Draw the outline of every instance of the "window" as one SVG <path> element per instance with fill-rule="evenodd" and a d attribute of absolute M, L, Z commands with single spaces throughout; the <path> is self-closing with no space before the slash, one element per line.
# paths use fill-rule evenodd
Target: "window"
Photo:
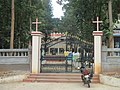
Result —
<path fill-rule="evenodd" d="M 120 20 L 120 14 L 118 14 L 118 20 Z"/>
<path fill-rule="evenodd" d="M 64 53 L 64 49 L 63 48 L 59 48 L 59 54 L 63 54 Z"/>
<path fill-rule="evenodd" d="M 114 48 L 120 48 L 120 37 L 114 37 Z"/>
<path fill-rule="evenodd" d="M 52 55 L 56 55 L 58 52 L 58 48 L 50 48 L 50 52 Z"/>

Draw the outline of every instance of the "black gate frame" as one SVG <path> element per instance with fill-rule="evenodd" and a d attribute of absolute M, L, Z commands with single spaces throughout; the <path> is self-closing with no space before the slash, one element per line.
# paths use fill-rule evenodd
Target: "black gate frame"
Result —
<path fill-rule="evenodd" d="M 93 52 L 94 48 L 93 43 L 85 42 L 86 41 L 81 41 L 75 38 L 76 37 L 66 36 L 66 50 L 68 50 L 67 47 L 67 45 L 71 45 L 71 48 L 73 43 L 77 46 L 79 46 L 79 50 L 78 51 L 80 54 L 79 58 L 77 60 L 80 65 L 77 67 L 81 66 L 85 66 L 83 67 L 89 66 L 87 67 L 92 68 L 93 71 L 94 56 L 94 50 Z M 40 62 L 41 61 L 41 72 L 45 72 L 42 70 L 43 67 L 49 66 L 53 66 L 51 65 L 56 66 L 58 65 L 52 64 L 42 64 L 43 61 L 45 60 L 49 61 L 50 60 L 57 60 L 55 61 L 60 60 L 61 60 L 61 59 L 65 61 L 65 63 L 64 64 L 60 64 L 57 66 L 61 66 L 65 67 L 65 72 L 68 72 L 68 67 L 71 67 L 70 73 L 71 71 L 72 73 L 73 61 L 71 57 L 69 60 L 67 60 L 67 58 L 63 56 L 64 57 L 55 57 L 57 58 L 52 57 L 48 57 L 45 55 L 46 56 L 41 56 Z M 48 43 L 44 42 L 46 43 L 42 45 L 46 48 L 44 48 L 45 52 L 47 50 L 45 49 L 49 47 L 53 45 L 49 45 L 50 43 L 49 41 Z M 68 61 L 70 61 L 71 63 L 71 65 L 68 64 Z M 54 44 L 54 45 L 60 42 L 60 41 Z M 61 38 L 57 38 L 56 40 L 60 39 Z M 56 41 L 54 40 L 50 42 Z M 87 62 L 88 64 L 89 65 L 86 64 Z M 41 51 L 42 53 L 42 48 Z M 72 50 L 75 51 L 77 50 Z"/>

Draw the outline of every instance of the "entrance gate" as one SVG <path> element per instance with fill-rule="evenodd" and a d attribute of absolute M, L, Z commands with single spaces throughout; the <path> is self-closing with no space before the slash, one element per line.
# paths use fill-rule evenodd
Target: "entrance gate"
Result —
<path fill-rule="evenodd" d="M 42 55 L 41 58 L 41 65 L 40 69 L 41 69 L 40 71 L 44 73 L 53 73 L 53 72 L 57 73 L 66 72 L 66 73 L 73 72 L 80 72 L 80 67 L 83 66 L 90 68 L 93 70 L 93 62 L 94 64 L 93 55 L 93 44 L 92 44 L 88 42 L 82 42 L 81 40 L 81 42 L 75 38 L 69 36 L 68 38 L 67 36 L 65 40 L 58 41 L 58 39 L 56 39 L 59 44 L 59 42 L 65 42 L 66 44 L 66 50 L 70 50 L 69 51 L 71 50 L 71 52 L 74 52 L 73 56 L 69 55 L 68 56 L 64 56 L 64 54 L 62 55 L 47 55 L 47 54 L 43 56 L 43 54 L 40 54 Z M 52 45 L 49 41 L 46 45 L 44 44 L 43 44 L 45 48 L 45 49 L 56 44 L 58 43 L 56 43 L 52 43 Z M 41 50 L 42 52 L 43 53 L 43 50 Z M 51 42 L 53 42 L 52 40 Z"/>
<path fill-rule="evenodd" d="M 44 56 L 42 60 L 41 61 L 41 72 L 72 72 L 72 57 L 68 57 L 70 58 L 63 56 Z"/>
<path fill-rule="evenodd" d="M 39 23 L 36 23 L 36 31 L 32 31 L 31 33 L 32 37 L 32 55 L 31 68 L 31 72 L 35 74 L 38 74 L 39 73 L 41 68 L 40 69 L 40 65 L 43 60 L 42 60 L 40 55 L 41 55 L 40 51 L 41 47 L 41 40 L 42 42 L 41 37 L 42 39 L 43 35 L 41 32 L 37 31 L 37 24 Z M 101 52 L 102 38 L 101 38 L 103 34 L 103 32 L 101 31 L 99 31 L 99 20 L 97 16 L 97 22 L 96 20 L 97 26 L 97 31 L 93 31 L 93 33 L 92 33 L 94 37 L 94 61 L 95 64 L 93 65 L 95 66 L 94 71 L 95 74 L 100 74 L 102 72 L 101 61 L 101 55 L 102 57 Z M 81 59 L 85 57 L 86 55 L 87 57 L 87 59 L 89 55 L 93 57 L 92 52 L 93 54 L 93 49 L 91 53 L 90 51 L 91 54 L 86 53 L 88 54 L 86 54 L 84 53 L 89 52 L 85 50 L 87 49 L 82 50 L 85 52 L 83 53 L 80 53 L 80 57 L 78 60 L 79 61 L 83 61 L 81 65 L 85 65 L 87 64 L 82 64 L 87 60 L 83 60 Z M 66 39 L 66 49 L 67 51 L 67 46 L 68 42 L 67 41 L 67 36 Z M 88 62 L 90 63 L 90 61 L 93 61 L 93 60 L 91 60 Z M 83 44 L 84 45 L 87 43 Z M 81 54 L 85 54 L 84 55 L 83 55 Z M 82 56 L 83 56 L 82 58 L 81 56 Z M 90 66 L 92 65 L 88 65 Z"/>

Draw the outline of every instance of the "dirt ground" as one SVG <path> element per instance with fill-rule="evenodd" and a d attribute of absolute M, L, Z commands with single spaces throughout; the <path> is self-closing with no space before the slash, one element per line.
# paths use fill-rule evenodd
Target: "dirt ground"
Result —
<path fill-rule="evenodd" d="M 91 88 L 89 88 L 85 85 L 84 87 L 83 83 L 25 83 L 21 82 L 23 83 L 14 83 L 4 84 L 0 84 L 0 90 L 120 90 L 120 88 L 118 87 L 114 87 L 106 85 L 100 84 L 92 84 L 91 82 Z"/>
<path fill-rule="evenodd" d="M 1 65 L 0 63 L 0 77 L 3 78 L 10 76 L 18 75 L 21 74 L 25 74 L 30 72 L 30 66 L 28 65 Z"/>
<path fill-rule="evenodd" d="M 87 88 L 87 86 L 84 86 L 83 83 L 29 83 L 19 82 L 15 82 L 17 83 L 12 83 L 0 84 L 0 90 L 51 90 L 49 89 L 54 90 L 120 90 L 120 88 L 119 87 L 115 87 L 101 84 L 95 84 L 91 83 L 91 88 Z M 22 73 L 30 72 L 30 66 L 28 65 L 0 65 L 0 75 L 4 77 L 10 75 L 12 75 Z"/>

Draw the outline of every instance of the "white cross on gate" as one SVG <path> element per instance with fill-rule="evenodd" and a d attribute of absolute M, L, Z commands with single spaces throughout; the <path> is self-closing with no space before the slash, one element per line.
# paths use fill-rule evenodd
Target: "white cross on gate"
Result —
<path fill-rule="evenodd" d="M 97 21 L 93 21 L 93 23 L 97 23 L 97 31 L 99 31 L 99 23 L 102 23 L 102 21 L 99 21 L 99 17 L 97 17 Z"/>
<path fill-rule="evenodd" d="M 32 22 L 32 24 L 36 24 L 36 33 L 38 30 L 38 24 L 41 24 L 41 22 L 38 22 L 38 16 L 36 19 L 36 22 Z"/>

